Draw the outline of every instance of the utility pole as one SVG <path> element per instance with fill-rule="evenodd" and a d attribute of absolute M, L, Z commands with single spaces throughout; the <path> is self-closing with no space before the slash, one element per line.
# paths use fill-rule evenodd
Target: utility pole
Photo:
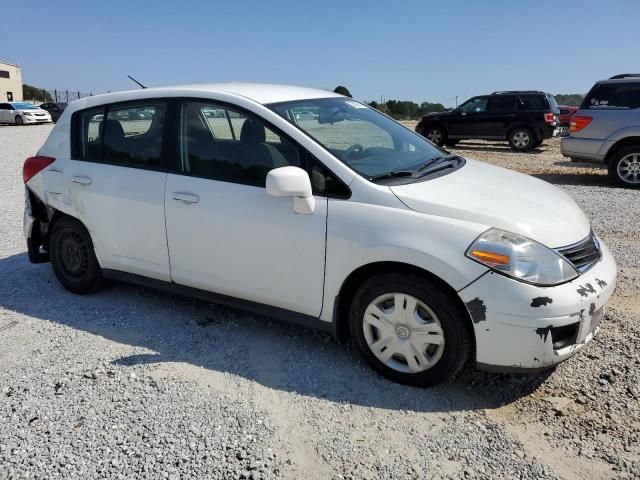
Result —
<path fill-rule="evenodd" d="M 457 109 L 458 103 L 458 95 L 456 95 L 455 98 L 455 106 Z"/>

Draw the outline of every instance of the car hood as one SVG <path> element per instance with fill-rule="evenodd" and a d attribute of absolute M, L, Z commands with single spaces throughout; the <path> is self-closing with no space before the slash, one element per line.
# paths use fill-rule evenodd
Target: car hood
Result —
<path fill-rule="evenodd" d="M 418 212 L 473 222 L 520 234 L 537 241 L 551 248 L 563 247 L 577 242 L 587 237 L 590 231 L 590 221 L 567 193 L 544 181 L 503 168 L 468 159 L 465 166 L 449 174 L 431 180 L 390 187 L 393 192 L 406 206 Z"/>
<path fill-rule="evenodd" d="M 19 109 L 17 110 L 23 113 L 49 113 L 44 110 L 39 108 L 29 108 L 25 109 Z"/>

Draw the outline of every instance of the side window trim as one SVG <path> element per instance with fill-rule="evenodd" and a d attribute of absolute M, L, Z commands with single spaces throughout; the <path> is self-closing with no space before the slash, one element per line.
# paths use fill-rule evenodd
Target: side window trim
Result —
<path fill-rule="evenodd" d="M 168 113 L 172 118 L 164 128 L 170 127 L 173 146 L 168 157 L 167 172 L 172 174 L 199 177 L 182 170 L 180 156 L 180 132 L 182 125 L 181 112 L 184 104 L 190 102 L 208 103 L 225 109 L 227 119 L 230 124 L 232 133 L 235 140 L 239 140 L 236 136 L 229 117 L 228 109 L 232 109 L 251 117 L 258 119 L 269 129 L 289 142 L 300 151 L 304 158 L 305 170 L 311 179 L 311 165 L 314 160 L 331 175 L 347 193 L 343 195 L 337 195 L 321 193 L 313 193 L 317 196 L 340 199 L 347 199 L 351 197 L 351 190 L 335 173 L 298 142 L 262 116 L 251 111 L 239 105 L 220 100 L 195 97 L 176 97 L 172 99 L 175 104 L 175 109 L 172 113 L 168 108 Z M 218 180 L 231 183 L 246 184 L 229 180 Z"/>

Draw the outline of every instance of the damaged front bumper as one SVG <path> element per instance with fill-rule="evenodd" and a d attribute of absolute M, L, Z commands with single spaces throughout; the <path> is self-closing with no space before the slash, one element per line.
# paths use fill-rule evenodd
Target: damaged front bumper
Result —
<path fill-rule="evenodd" d="M 612 255 L 606 246 L 601 242 L 602 257 L 594 266 L 571 282 L 551 287 L 542 287 L 526 284 L 492 272 L 486 274 L 459 292 L 468 309 L 473 320 L 476 340 L 476 361 L 479 368 L 496 371 L 539 370 L 550 367 L 570 357 L 587 344 L 597 332 L 604 315 L 605 306 L 614 289 L 616 277 L 616 266 Z"/>

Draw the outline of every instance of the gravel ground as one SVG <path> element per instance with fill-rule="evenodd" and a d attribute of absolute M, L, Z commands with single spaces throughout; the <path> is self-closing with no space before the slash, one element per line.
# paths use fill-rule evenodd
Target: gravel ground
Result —
<path fill-rule="evenodd" d="M 559 153 L 559 142 L 553 139 L 531 154 L 513 154 L 501 143 L 463 142 L 455 152 L 539 176 L 565 187 L 592 219 L 595 231 L 610 245 L 620 267 L 619 283 L 601 332 L 587 348 L 552 372 L 535 375 L 492 375 L 469 370 L 452 382 L 427 391 L 389 383 L 368 369 L 351 346 L 338 344 L 325 335 L 281 324 L 243 312 L 128 285 L 115 285 L 90 296 L 75 296 L 61 289 L 48 265 L 31 265 L 27 260 L 21 229 L 23 191 L 20 173 L 21 163 L 42 144 L 51 126 L 0 127 L 0 452 L 0 478 L 138 478 L 161 479 L 210 478 L 532 478 L 640 478 L 640 304 L 638 286 L 640 275 L 640 193 L 614 188 L 600 169 L 567 164 Z"/>

